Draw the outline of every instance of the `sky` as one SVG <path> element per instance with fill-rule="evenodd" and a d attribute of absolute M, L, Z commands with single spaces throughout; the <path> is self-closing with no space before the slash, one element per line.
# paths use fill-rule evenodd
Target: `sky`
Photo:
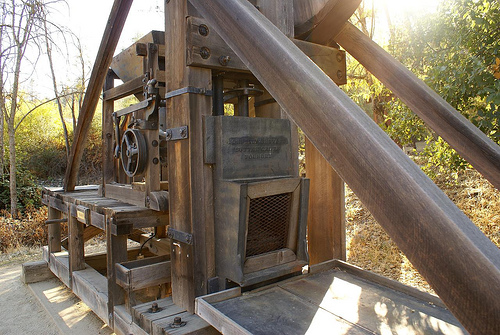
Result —
<path fill-rule="evenodd" d="M 114 0 L 66 0 L 68 6 L 60 4 L 52 7 L 50 19 L 61 26 L 69 28 L 80 40 L 83 47 L 84 57 L 87 67 L 87 74 L 90 75 L 91 68 L 95 60 L 110 11 Z M 164 30 L 163 0 L 138 0 L 133 3 L 116 50 L 115 54 L 128 47 L 139 37 L 145 35 L 152 30 Z M 66 77 L 71 81 L 81 73 L 77 56 L 72 48 L 64 48 L 65 39 L 57 35 L 56 40 L 59 46 L 59 50 L 55 52 L 56 75 L 62 84 L 71 84 L 65 82 Z M 53 96 L 52 83 L 46 56 L 42 55 L 39 60 L 34 78 L 36 78 L 31 84 L 31 89 L 45 96 Z M 69 41 L 69 34 L 65 38 Z"/>
<path fill-rule="evenodd" d="M 51 15 L 52 20 L 60 25 L 67 27 L 79 38 L 83 46 L 84 56 L 87 66 L 87 71 L 89 75 L 96 56 L 104 29 L 114 0 L 67 0 L 67 5 L 59 5 L 53 8 Z M 134 40 L 146 34 L 152 30 L 164 30 L 164 16 L 163 12 L 164 0 L 135 0 L 132 6 L 115 53 L 118 53 L 132 44 Z M 439 0 L 365 0 L 367 8 L 374 1 L 374 5 L 379 16 L 377 20 L 376 34 L 384 34 L 387 29 L 385 17 L 382 5 L 386 3 L 393 23 L 404 22 L 406 17 L 434 11 Z M 71 53 L 71 49 L 63 48 L 64 40 L 59 36 L 60 51 L 55 54 L 57 67 L 56 74 L 60 83 L 69 85 L 80 73 L 78 61 L 76 54 Z M 49 73 L 46 58 L 42 55 L 36 68 L 34 79 L 31 82 L 30 89 L 48 97 L 53 96 L 51 79 Z"/>

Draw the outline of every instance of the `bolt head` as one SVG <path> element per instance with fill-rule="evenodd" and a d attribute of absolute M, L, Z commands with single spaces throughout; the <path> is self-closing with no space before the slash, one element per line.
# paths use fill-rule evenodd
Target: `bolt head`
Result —
<path fill-rule="evenodd" d="M 208 26 L 207 26 L 203 24 L 201 26 L 200 24 L 198 31 L 201 36 L 208 36 L 209 32 L 209 30 Z"/>

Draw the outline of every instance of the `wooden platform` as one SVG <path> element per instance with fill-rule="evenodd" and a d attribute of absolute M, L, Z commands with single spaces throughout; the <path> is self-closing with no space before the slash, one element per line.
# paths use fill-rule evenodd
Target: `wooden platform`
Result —
<path fill-rule="evenodd" d="M 174 304 L 171 297 L 155 301 L 161 309 L 158 313 L 152 313 L 150 309 L 153 302 L 149 302 L 132 307 L 131 314 L 126 305 L 113 306 L 114 331 L 118 334 L 151 335 L 155 334 L 162 335 L 174 334 L 178 335 L 187 334 L 219 334 L 216 330 L 198 316 L 187 312 Z M 74 294 L 80 298 L 104 322 L 109 324 L 111 315 L 108 314 L 109 295 L 107 278 L 85 263 L 85 269 L 75 271 L 69 276 L 68 253 L 64 251 L 56 253 L 49 253 L 48 248 L 44 246 L 44 259 L 49 265 L 50 270 L 67 286 L 72 288 Z M 174 317 L 180 317 L 186 324 L 182 327 L 177 328 L 169 326 L 174 322 Z"/>
<path fill-rule="evenodd" d="M 42 202 L 46 205 L 66 214 L 70 211 L 73 211 L 72 215 L 79 218 L 80 222 L 105 230 L 106 228 L 106 218 L 111 219 L 111 229 L 113 235 L 126 235 L 131 233 L 135 229 L 164 225 L 168 220 L 168 212 L 159 212 L 148 208 L 135 205 L 99 195 L 99 186 L 85 186 L 78 187 L 72 192 L 65 192 L 60 188 L 47 188 L 43 190 L 42 197 Z"/>
<path fill-rule="evenodd" d="M 377 276 L 342 262 L 335 261 L 329 263 L 330 269 L 317 273 L 313 268 L 310 274 L 301 276 L 261 289 L 244 293 L 238 288 L 202 297 L 197 299 L 197 314 L 223 333 L 230 334 L 361 334 L 467 334 L 455 317 L 448 311 L 437 297 L 421 292 L 385 278 Z"/>

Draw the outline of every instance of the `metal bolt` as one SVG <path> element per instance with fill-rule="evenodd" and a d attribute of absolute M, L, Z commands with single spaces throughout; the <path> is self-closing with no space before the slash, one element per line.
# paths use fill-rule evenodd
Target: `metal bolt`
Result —
<path fill-rule="evenodd" d="M 202 47 L 200 51 L 200 54 L 203 59 L 207 59 L 209 58 L 211 54 L 210 49 L 206 47 Z"/>
<path fill-rule="evenodd" d="M 219 63 L 223 66 L 227 66 L 231 59 L 229 56 L 220 56 L 219 59 Z"/>
<path fill-rule="evenodd" d="M 170 129 L 169 128 L 166 132 L 166 140 L 171 140 L 172 136 L 172 130 Z"/>
<path fill-rule="evenodd" d="M 112 134 L 111 133 L 107 133 L 106 136 L 108 139 L 112 138 Z"/>
<path fill-rule="evenodd" d="M 181 138 L 186 138 L 187 136 L 187 129 L 186 127 L 182 127 L 180 130 L 180 134 Z"/>
<path fill-rule="evenodd" d="M 204 36 L 208 36 L 209 32 L 209 30 L 208 26 L 207 26 L 203 24 L 201 25 L 200 25 L 198 30 L 200 35 Z"/>
<path fill-rule="evenodd" d="M 152 312 L 155 313 L 158 311 L 158 305 L 156 302 L 152 304 Z"/>
<path fill-rule="evenodd" d="M 154 163 L 152 164 L 156 164 L 155 165 L 159 163 L 159 159 L 155 157 L 156 158 L 153 158 L 152 162 Z"/>
<path fill-rule="evenodd" d="M 336 57 L 338 62 L 341 62 L 343 60 L 343 56 L 342 53 L 338 52 Z"/>
<path fill-rule="evenodd" d="M 171 324 L 170 325 L 171 328 L 178 328 L 182 327 L 186 325 L 186 322 L 184 321 L 182 321 L 181 317 L 175 317 L 173 323 Z"/>
<path fill-rule="evenodd" d="M 152 146 L 155 147 L 159 146 L 158 145 L 158 141 L 157 140 L 153 140 L 152 142 Z"/>
<path fill-rule="evenodd" d="M 337 75 L 338 79 L 342 79 L 343 78 L 343 74 L 341 70 L 338 70 Z"/>

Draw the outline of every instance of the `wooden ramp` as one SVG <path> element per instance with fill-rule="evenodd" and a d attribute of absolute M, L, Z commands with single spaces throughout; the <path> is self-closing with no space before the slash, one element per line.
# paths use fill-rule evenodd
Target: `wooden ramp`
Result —
<path fill-rule="evenodd" d="M 214 294 L 197 299 L 197 313 L 220 331 L 227 334 L 346 334 L 468 334 L 437 297 L 421 292 L 398 283 L 362 270 L 339 261 L 325 263 L 331 268 L 318 273 L 314 266 L 309 274 L 283 281 L 271 286 L 242 294 L 239 288 Z"/>

